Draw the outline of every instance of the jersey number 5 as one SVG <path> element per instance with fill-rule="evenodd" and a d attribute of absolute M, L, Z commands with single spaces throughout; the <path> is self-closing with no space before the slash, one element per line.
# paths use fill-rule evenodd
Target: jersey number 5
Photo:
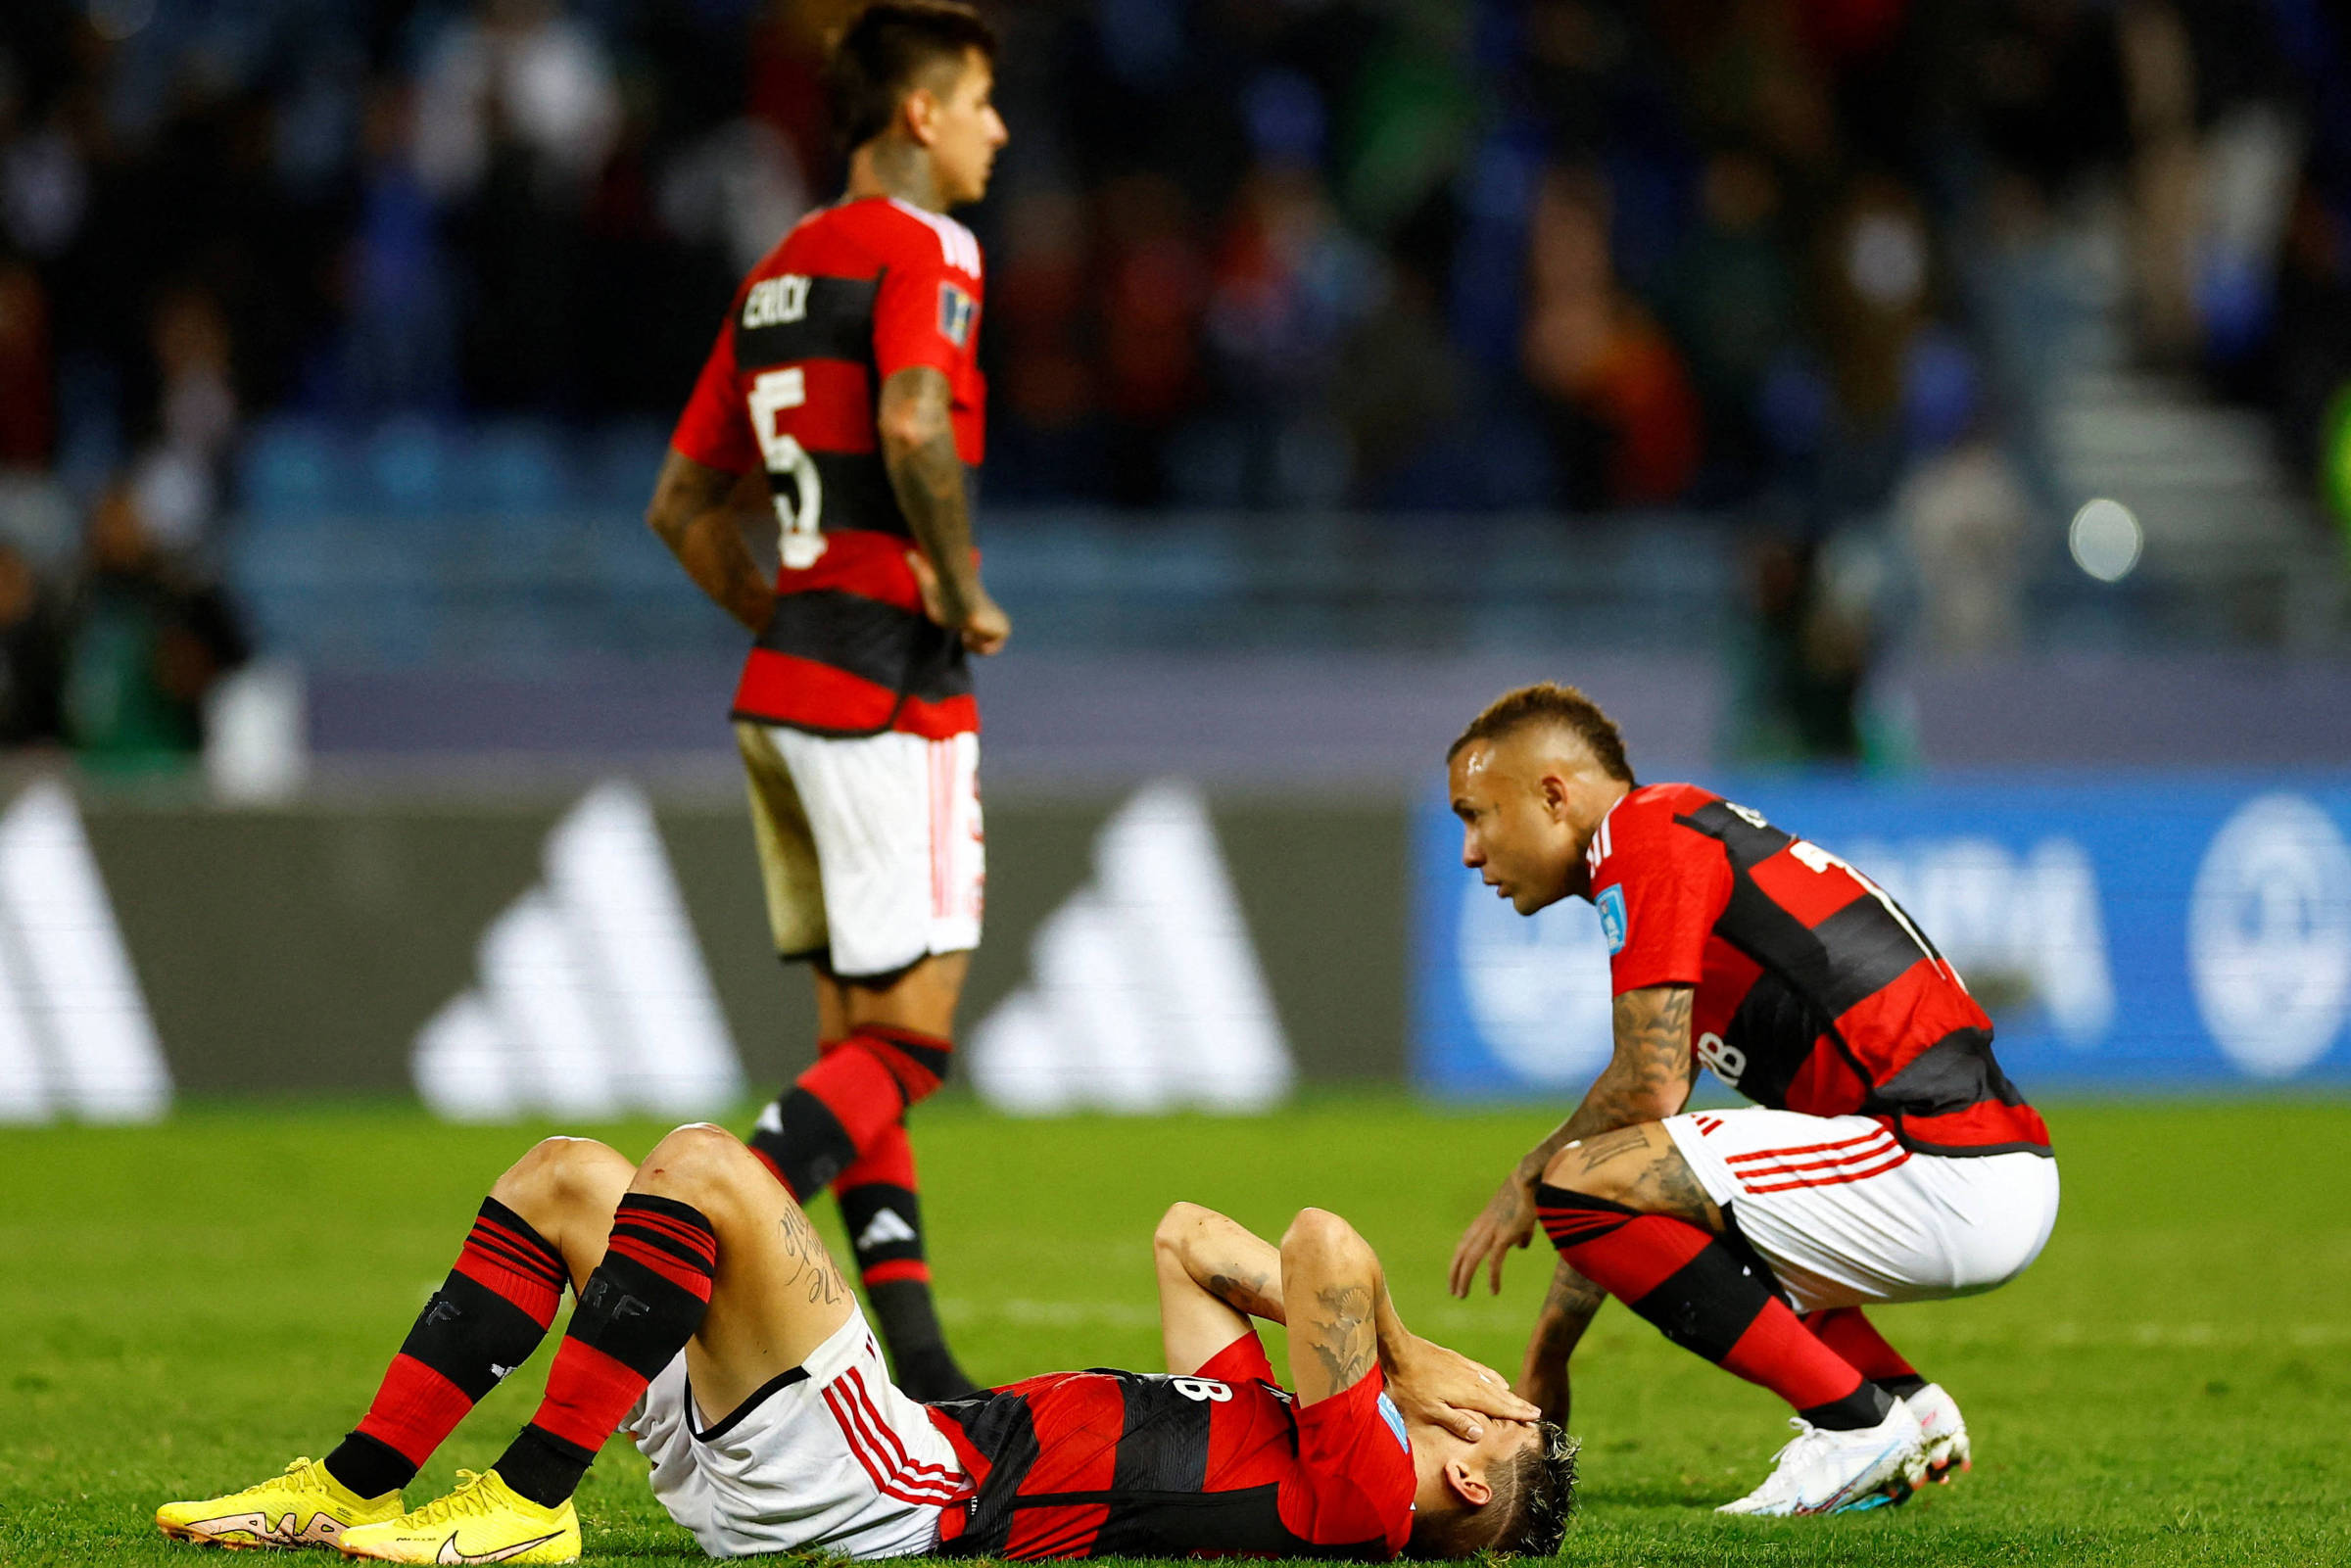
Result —
<path fill-rule="evenodd" d="M 814 461 L 794 438 L 777 430 L 778 414 L 805 403 L 804 375 L 799 367 L 764 371 L 754 378 L 746 403 L 770 478 L 791 480 L 792 496 L 776 490 L 771 499 L 780 524 L 780 556 L 786 569 L 803 570 L 813 565 L 825 550 L 827 542 L 821 532 L 822 483 Z"/>

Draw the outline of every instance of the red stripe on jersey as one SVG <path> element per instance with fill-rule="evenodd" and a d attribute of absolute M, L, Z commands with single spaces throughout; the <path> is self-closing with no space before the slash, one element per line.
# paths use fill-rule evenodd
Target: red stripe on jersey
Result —
<path fill-rule="evenodd" d="M 779 594 L 837 589 L 871 598 L 912 614 L 924 613 L 919 585 L 906 556 L 915 546 L 902 536 L 862 529 L 849 529 L 824 533 L 825 549 L 807 569 L 780 569 L 774 586 Z"/>
<path fill-rule="evenodd" d="M 909 695 L 901 708 L 893 728 L 899 732 L 934 739 L 943 739 L 959 735 L 975 733 L 980 729 L 976 697 L 966 694 L 932 703 Z"/>
<path fill-rule="evenodd" d="M 1815 927 L 1858 898 L 1872 896 L 1852 876 L 1834 863 L 1827 863 L 1827 870 L 1815 870 L 1793 854 L 1793 845 L 1762 860 L 1753 867 L 1751 877 L 1757 889 L 1807 927 Z"/>
<path fill-rule="evenodd" d="M 1109 1507 L 1104 1502 L 1025 1507 L 1016 1515 L 1002 1555 L 1009 1560 L 1026 1561 L 1089 1555 L 1095 1538 L 1109 1520 Z"/>
<path fill-rule="evenodd" d="M 1989 1100 L 1948 1115 L 1933 1117 L 1903 1117 L 1901 1124 L 1904 1137 L 1923 1152 L 1940 1153 L 1947 1149 L 1969 1152 L 1991 1149 L 2049 1149 L 2051 1139 L 2044 1119 L 2029 1106 L 2009 1106 Z"/>
<path fill-rule="evenodd" d="M 840 732 L 880 731 L 888 727 L 899 706 L 898 693 L 832 666 L 756 647 L 748 655 L 733 702 L 737 713 L 768 721 Z"/>
<path fill-rule="evenodd" d="M 877 450 L 876 395 L 866 366 L 855 362 L 823 357 L 798 360 L 804 402 L 776 411 L 773 431 L 759 433 L 764 436 L 790 435 L 808 451 L 849 454 L 869 453 Z M 742 378 L 747 390 L 754 377 L 746 375 Z"/>

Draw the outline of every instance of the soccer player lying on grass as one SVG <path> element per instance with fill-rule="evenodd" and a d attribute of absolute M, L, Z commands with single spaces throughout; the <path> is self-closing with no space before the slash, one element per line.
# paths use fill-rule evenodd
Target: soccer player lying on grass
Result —
<path fill-rule="evenodd" d="M 1799 1430 L 1762 1485 L 1722 1511 L 1773 1515 L 1832 1512 L 1903 1500 L 1917 1482 L 1967 1462 L 1969 1445 L 1958 1407 L 1874 1330 L 1863 1305 L 1963 1296 L 2002 1285 L 2036 1259 L 2054 1224 L 2059 1186 L 2046 1127 L 1993 1059 L 1991 1022 L 1909 916 L 1852 866 L 1711 792 L 1689 784 L 1637 784 L 1615 726 L 1580 692 L 1545 683 L 1505 694 L 1473 721 L 1449 751 L 1451 804 L 1463 826 L 1463 862 L 1525 916 L 1572 895 L 1593 900 L 1611 958 L 1614 1054 L 1570 1117 L 1524 1158 L 1458 1246 L 1450 1284 L 1464 1295 L 1484 1265 L 1498 1290 L 1503 1259 L 1541 1224 L 1560 1258 L 1526 1358 L 1519 1390 L 1564 1420 L 1568 1357 L 1601 1302 L 1613 1294 L 1677 1343 L 1788 1400 Z M 1696 1115 L 1683 1112 L 1701 1062 L 1755 1106 Z"/>
<path fill-rule="evenodd" d="M 927 1407 L 894 1388 L 855 1300 L 801 1211 L 746 1147 L 721 1128 L 693 1124 L 667 1135 L 639 1166 L 596 1141 L 555 1137 L 538 1145 L 496 1183 L 442 1289 L 427 1302 L 360 1425 L 328 1455 L 236 1494 L 158 1509 L 167 1535 L 241 1546 L 331 1544 L 351 1555 L 415 1562 L 571 1562 L 582 1548 L 572 1496 L 604 1439 L 624 1425 L 650 1460 L 653 1494 L 714 1557 L 818 1548 L 858 1559 L 933 1553 L 1029 1559 L 1099 1555 L 1459 1556 L 1487 1547 L 1548 1555 L 1557 1549 L 1573 1488 L 1572 1446 L 1484 1368 L 1404 1330 L 1389 1300 L 1378 1258 L 1341 1218 L 1303 1210 L 1275 1249 L 1214 1212 L 1178 1203 L 1154 1237 L 1168 1375 L 1099 1370 L 1047 1375 Z M 566 1280 L 578 1301 L 537 1413 L 491 1469 L 410 1512 L 400 1492 L 477 1400 L 531 1354 L 552 1324 Z M 1250 1317 L 1288 1324 L 1293 1393 L 1278 1388 Z"/>

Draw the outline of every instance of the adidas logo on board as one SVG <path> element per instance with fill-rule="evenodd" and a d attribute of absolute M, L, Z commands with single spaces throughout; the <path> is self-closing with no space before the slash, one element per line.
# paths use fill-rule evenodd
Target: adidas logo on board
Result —
<path fill-rule="evenodd" d="M 107 1123 L 159 1118 L 169 1107 L 172 1090 L 169 1072 L 71 791 L 52 780 L 25 787 L 0 819 L 0 1122 L 37 1122 L 65 1117 Z"/>
<path fill-rule="evenodd" d="M 982 1098 L 999 1109 L 1032 1116 L 1091 1108 L 1137 1114 L 1188 1107 L 1224 1111 L 1262 1111 L 1286 1098 L 1295 1075 L 1291 1056 L 1204 801 L 1190 784 L 1164 781 L 1139 789 L 1103 827 L 1094 845 L 1094 876 L 1039 927 L 1032 945 L 1032 980 L 999 1003 L 972 1031 L 973 1079 Z"/>
<path fill-rule="evenodd" d="M 542 1112 L 570 1117 L 605 1117 L 632 1110 L 681 1117 L 716 1112 L 733 1104 L 743 1092 L 742 1069 L 650 810 L 642 792 L 626 783 L 605 783 L 586 795 L 549 833 L 543 879 L 493 921 L 478 945 L 476 983 L 447 1004 L 418 1033 L 411 1069 L 419 1094 L 434 1111 L 453 1119 L 497 1120 Z"/>

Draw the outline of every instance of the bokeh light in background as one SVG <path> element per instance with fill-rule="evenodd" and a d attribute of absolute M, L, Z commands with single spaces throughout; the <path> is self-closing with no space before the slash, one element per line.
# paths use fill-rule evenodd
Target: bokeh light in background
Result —
<path fill-rule="evenodd" d="M 2105 583 L 2119 582 L 2136 567 L 2143 546 L 2143 532 L 2136 516 L 2124 503 L 2100 497 L 2086 503 L 2074 515 L 2068 529 L 2068 546 L 2075 563 L 2089 576 Z"/>

